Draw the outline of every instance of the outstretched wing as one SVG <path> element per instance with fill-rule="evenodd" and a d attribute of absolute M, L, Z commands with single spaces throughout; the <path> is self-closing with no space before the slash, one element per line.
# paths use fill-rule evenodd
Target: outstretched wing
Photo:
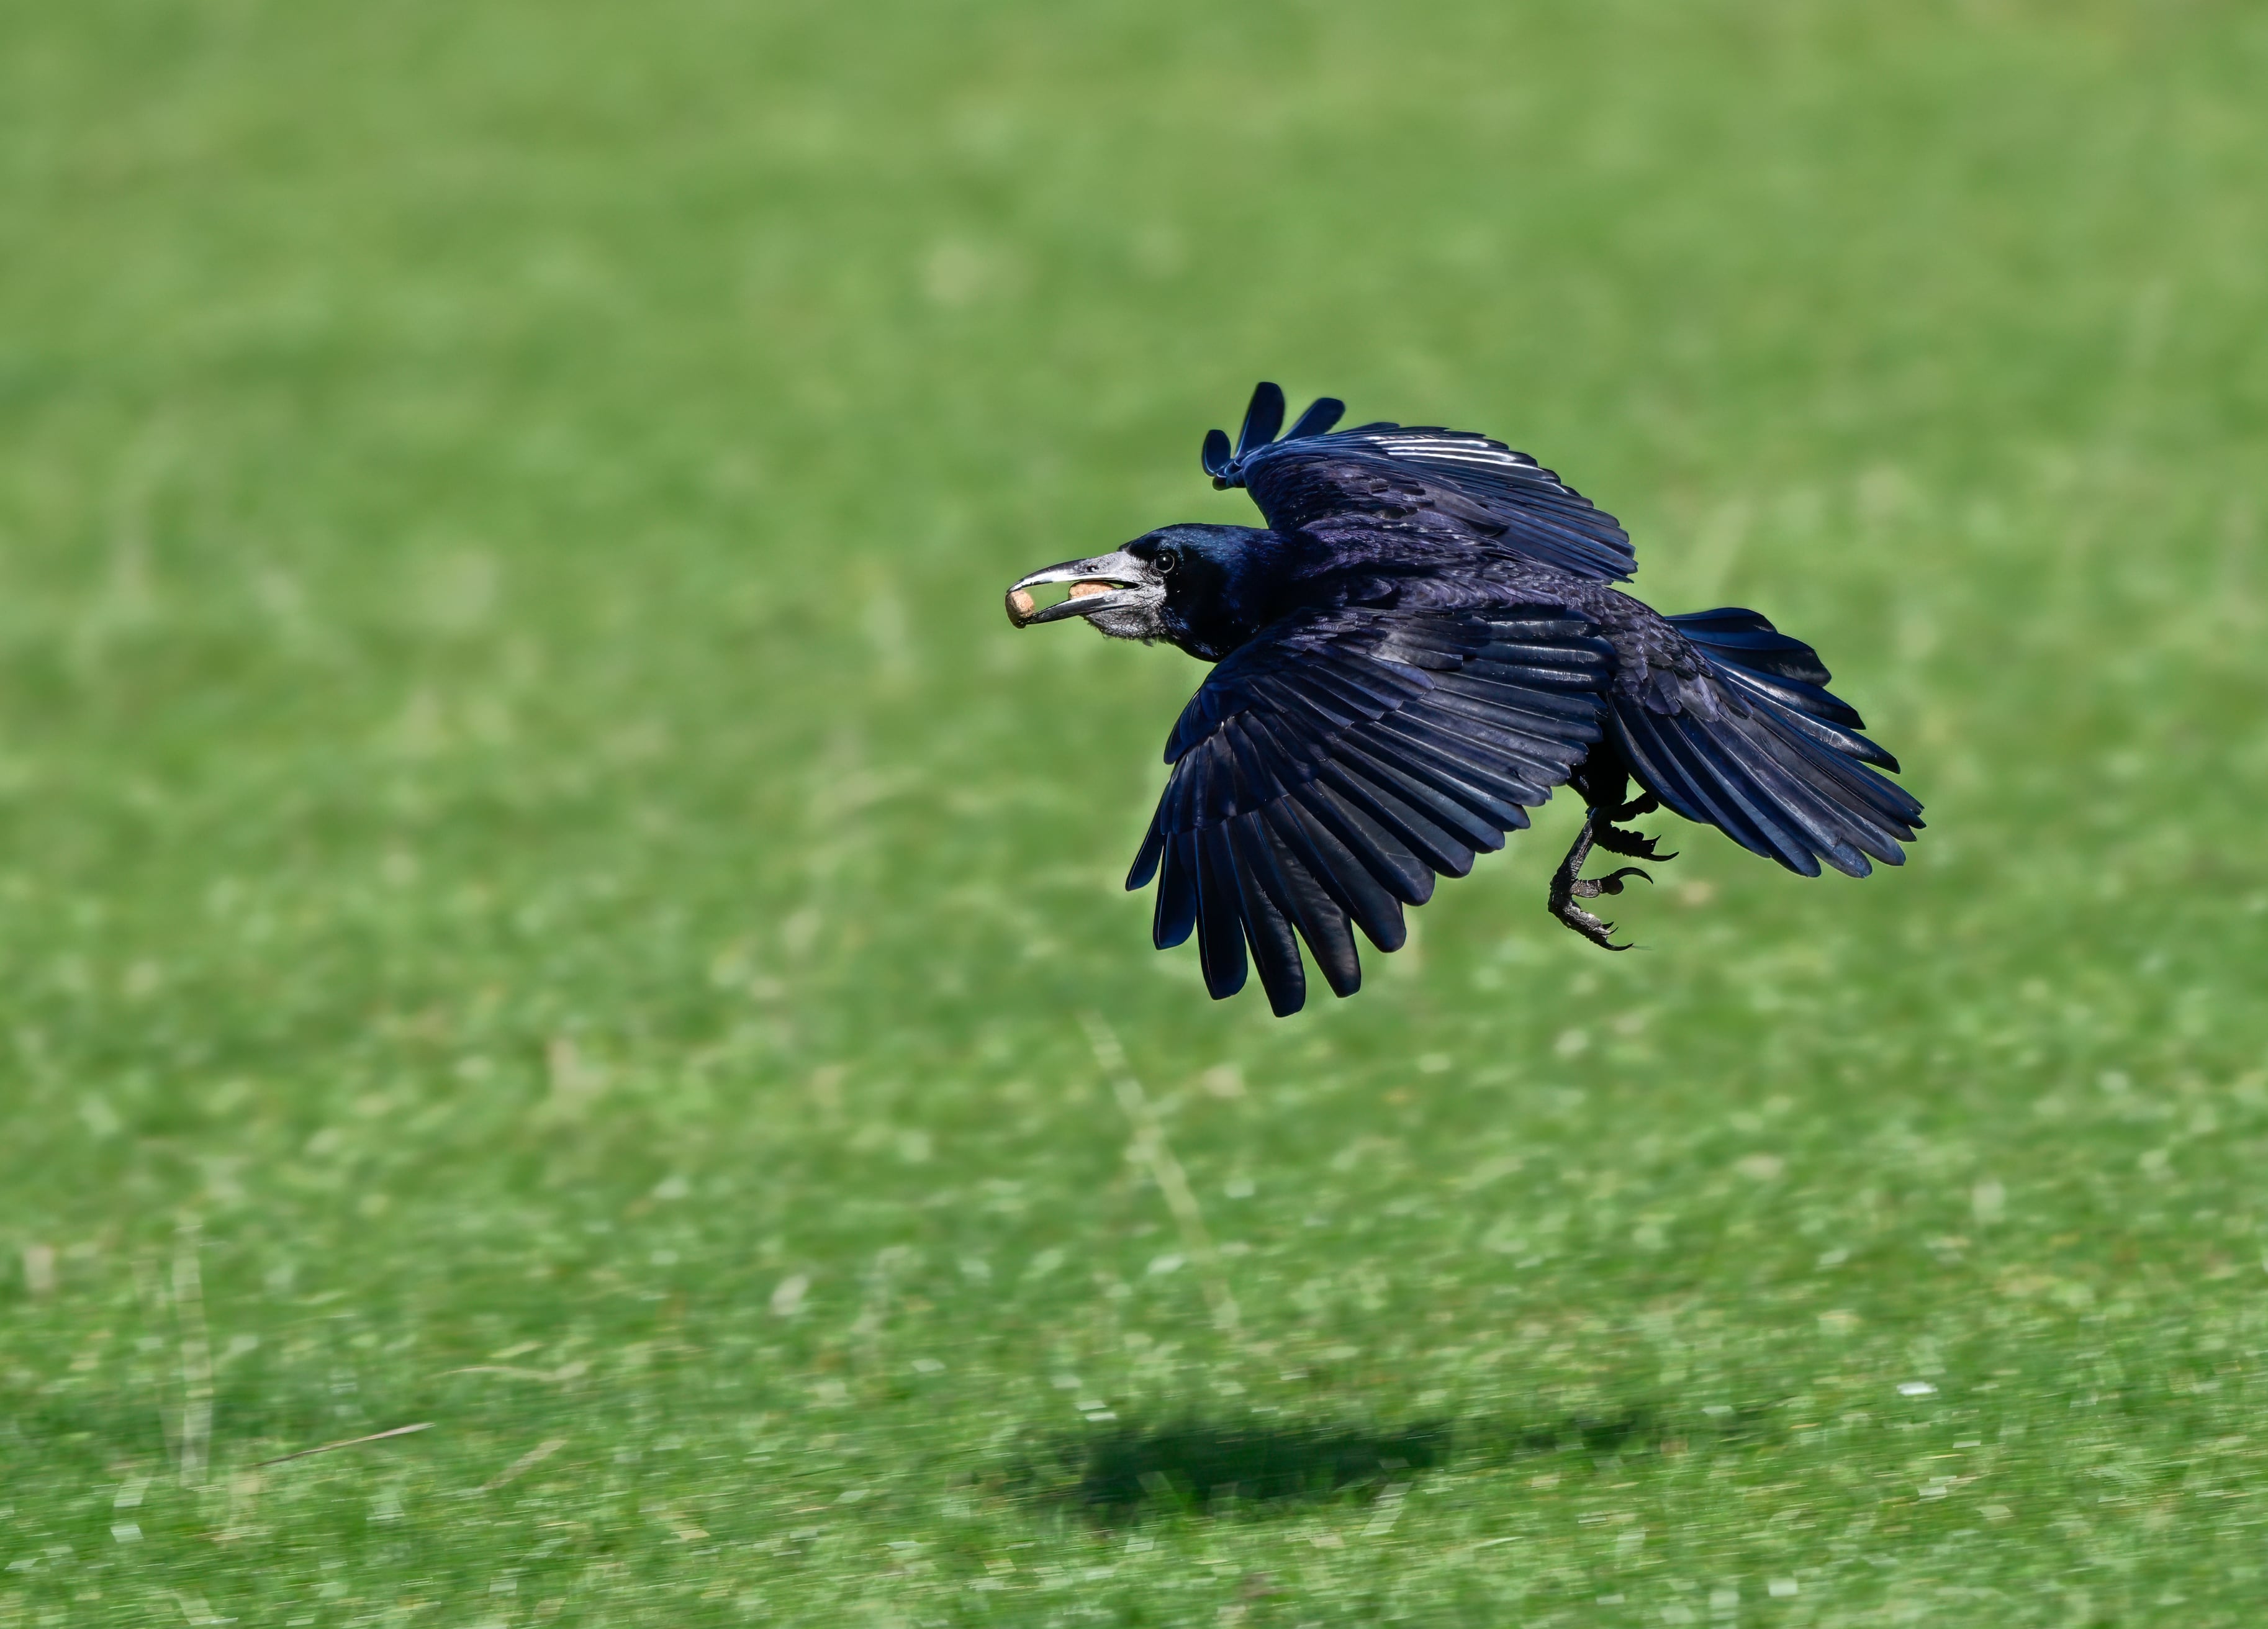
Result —
<path fill-rule="evenodd" d="M 1557 608 L 1513 605 L 1484 612 L 1334 611 L 1278 624 L 1219 662 L 1182 712 L 1165 751 L 1174 770 L 1126 885 L 1133 890 L 1159 877 L 1152 940 L 1165 949 L 1197 932 L 1203 973 L 1215 999 L 1243 987 L 1248 945 L 1275 1013 L 1286 1015 L 1304 1005 L 1305 978 L 1295 930 L 1336 995 L 1352 994 L 1361 977 L 1351 925 L 1388 952 L 1405 942 L 1403 906 L 1425 903 L 1438 874 L 1464 876 L 1478 851 L 1496 850 L 1570 774 L 1600 735 L 1610 651 L 1587 619 Z"/>
<path fill-rule="evenodd" d="M 1212 430 L 1206 438 L 1201 460 L 1218 487 L 1247 487 L 1272 530 L 1292 531 L 1341 514 L 1359 514 L 1465 535 L 1587 579 L 1626 581 L 1635 571 L 1635 553 L 1622 526 L 1526 454 L 1474 432 L 1379 423 L 1332 432 L 1344 405 L 1331 397 L 1317 401 L 1280 440 L 1285 400 L 1278 386 L 1263 381 L 1256 388 L 1233 454 L 1225 432 Z"/>

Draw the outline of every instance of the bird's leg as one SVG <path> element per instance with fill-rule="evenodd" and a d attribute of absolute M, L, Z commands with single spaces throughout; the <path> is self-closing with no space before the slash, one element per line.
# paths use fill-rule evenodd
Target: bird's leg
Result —
<path fill-rule="evenodd" d="M 1605 949 L 1622 951 L 1632 947 L 1611 942 L 1612 925 L 1576 905 L 1574 900 L 1622 893 L 1625 878 L 1634 876 L 1651 881 L 1646 873 L 1636 867 L 1624 867 L 1599 879 L 1583 880 L 1579 874 L 1594 844 L 1600 841 L 1599 828 L 1622 811 L 1594 807 L 1588 808 L 1577 838 L 1554 874 L 1548 903 L 1548 910 L 1565 925 Z"/>
<path fill-rule="evenodd" d="M 1660 808 L 1660 804 L 1652 792 L 1644 792 L 1637 799 L 1598 812 L 1604 816 L 1593 836 L 1597 847 L 1622 856 L 1660 862 L 1675 858 L 1675 852 L 1660 852 L 1655 845 L 1657 841 L 1634 830 L 1624 830 L 1612 822 L 1633 820 Z"/>

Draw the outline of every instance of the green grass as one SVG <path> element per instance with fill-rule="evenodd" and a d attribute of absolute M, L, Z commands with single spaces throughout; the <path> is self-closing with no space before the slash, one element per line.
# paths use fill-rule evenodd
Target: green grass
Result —
<path fill-rule="evenodd" d="M 2251 1625 L 2268 1587 L 2268 1006 L 2263 1006 L 2268 595 L 2268 17 L 2243 4 L 1219 6 L 81 4 L 0 11 L 0 1624 Z M 1193 663 L 1064 628 L 1012 633 L 998 596 L 1015 573 L 1179 519 L 1244 519 L 1197 473 L 1196 443 L 1263 375 L 1376 416 L 1476 426 L 1530 448 L 1626 520 L 1663 608 L 1750 603 L 1818 644 L 1930 808 L 1904 872 L 1805 884 L 1703 832 L 1616 919 L 1645 949 L 1601 956 L 1541 911 L 1567 808 L 1432 903 L 1359 999 L 1274 1022 L 1256 992 L 1218 1006 L 1120 888 Z M 1218 1279 L 1195 1264 L 1081 1023 L 1114 1030 L 1222 1249 Z M 421 1421 L 425 1433 L 254 1470 L 289 1450 Z M 1275 1499 L 1201 1500 L 1220 1466 Z"/>

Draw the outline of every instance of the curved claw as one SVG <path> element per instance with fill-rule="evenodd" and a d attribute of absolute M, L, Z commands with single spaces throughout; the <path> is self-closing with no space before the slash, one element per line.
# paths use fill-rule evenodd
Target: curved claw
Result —
<path fill-rule="evenodd" d="M 1635 947 L 1631 943 L 1616 944 L 1610 940 L 1614 925 L 1567 902 L 1554 903 L 1550 913 L 1561 924 L 1602 948 L 1617 953 Z"/>
<path fill-rule="evenodd" d="M 1618 895 L 1624 891 L 1624 878 L 1634 876 L 1651 882 L 1652 879 L 1646 872 L 1636 867 L 1624 867 L 1602 877 L 1579 881 L 1573 884 L 1571 892 L 1576 897 L 1595 897 L 1602 895 Z"/>
<path fill-rule="evenodd" d="M 1635 831 L 1624 830 L 1609 824 L 1602 824 L 1594 830 L 1594 841 L 1597 846 L 1612 853 L 1660 863 L 1676 858 L 1676 851 L 1662 852 L 1655 846 L 1658 840 Z"/>

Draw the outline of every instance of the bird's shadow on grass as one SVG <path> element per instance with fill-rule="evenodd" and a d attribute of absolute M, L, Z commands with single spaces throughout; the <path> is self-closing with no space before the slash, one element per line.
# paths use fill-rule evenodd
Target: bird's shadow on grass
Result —
<path fill-rule="evenodd" d="M 1005 1471 L 1006 1487 L 1042 1504 L 1079 1510 L 1100 1521 L 1116 1524 L 1154 1513 L 1265 1514 L 1320 1502 L 1367 1500 L 1391 1486 L 1458 1462 L 1481 1465 L 1575 1452 L 1597 1459 L 1683 1449 L 1686 1444 L 1648 1412 L 1634 1411 L 1530 1426 L 1496 1420 L 1425 1419 L 1384 1428 L 1327 1422 L 1186 1419 L 1165 1426 L 1117 1425 L 1042 1443 Z M 1712 1434 L 1729 1441 L 1750 1434 L 1754 1421 L 1734 1417 L 1712 1426 Z"/>

